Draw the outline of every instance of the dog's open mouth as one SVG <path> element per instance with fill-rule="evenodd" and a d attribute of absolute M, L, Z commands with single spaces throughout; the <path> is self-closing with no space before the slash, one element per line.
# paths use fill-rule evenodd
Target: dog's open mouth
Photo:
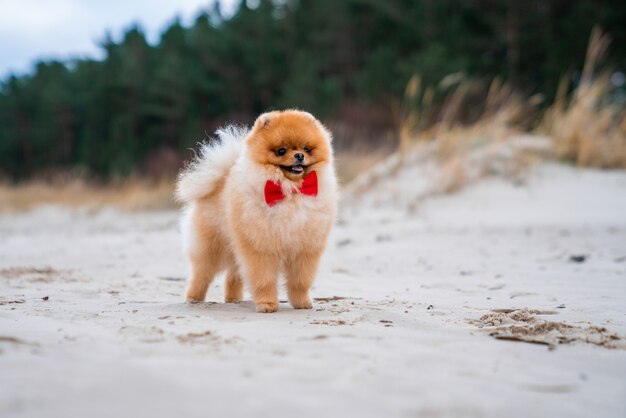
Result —
<path fill-rule="evenodd" d="M 295 174 L 301 174 L 304 172 L 305 166 L 303 165 L 293 165 L 291 166 L 281 166 L 282 169 L 290 173 Z"/>

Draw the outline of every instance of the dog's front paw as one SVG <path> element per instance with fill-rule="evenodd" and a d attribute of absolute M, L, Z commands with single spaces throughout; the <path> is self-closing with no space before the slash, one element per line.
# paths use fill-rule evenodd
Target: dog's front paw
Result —
<path fill-rule="evenodd" d="M 206 293 L 206 289 L 204 292 L 195 288 L 193 286 L 188 289 L 187 289 L 185 297 L 187 303 L 201 303 L 205 301 Z"/>
<path fill-rule="evenodd" d="M 257 303 L 256 306 L 256 311 L 260 313 L 272 313 L 278 311 L 278 304 L 273 302 L 264 302 L 262 303 Z"/>
<path fill-rule="evenodd" d="M 309 298 L 297 301 L 292 301 L 292 305 L 294 309 L 312 309 L 313 307 L 312 303 L 311 302 Z"/>

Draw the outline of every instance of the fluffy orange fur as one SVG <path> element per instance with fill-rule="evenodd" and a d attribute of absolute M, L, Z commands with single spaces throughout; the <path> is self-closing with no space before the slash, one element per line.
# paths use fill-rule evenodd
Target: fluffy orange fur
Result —
<path fill-rule="evenodd" d="M 321 123 L 308 113 L 294 110 L 262 114 L 249 132 L 232 128 L 218 131 L 222 144 L 202 149 L 202 156 L 180 175 L 177 191 L 178 198 L 187 204 L 182 225 L 185 251 L 190 263 L 191 269 L 187 292 L 187 300 L 192 302 L 203 301 L 211 282 L 218 273 L 226 271 L 225 302 L 242 301 L 245 282 L 248 286 L 258 312 L 274 312 L 278 310 L 278 280 L 280 275 L 284 275 L 289 301 L 295 309 L 310 309 L 312 305 L 309 295 L 328 236 L 335 218 L 337 202 L 337 184 L 334 169 L 330 134 Z M 270 207 L 264 200 L 264 186 L 268 180 L 279 182 L 286 199 Z M 318 196 L 309 196 L 297 193 L 303 178 L 314 170 L 318 178 Z"/>

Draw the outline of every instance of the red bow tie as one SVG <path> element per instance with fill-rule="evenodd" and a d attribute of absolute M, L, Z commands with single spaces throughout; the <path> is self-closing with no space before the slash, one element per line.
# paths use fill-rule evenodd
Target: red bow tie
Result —
<path fill-rule="evenodd" d="M 283 200 L 285 196 L 282 190 L 280 182 L 277 182 L 268 180 L 265 185 L 264 193 L 265 195 L 265 200 L 268 206 L 273 206 Z M 299 193 L 310 196 L 317 196 L 318 192 L 318 184 L 316 172 L 313 171 L 304 177 L 302 184 L 298 190 Z"/>

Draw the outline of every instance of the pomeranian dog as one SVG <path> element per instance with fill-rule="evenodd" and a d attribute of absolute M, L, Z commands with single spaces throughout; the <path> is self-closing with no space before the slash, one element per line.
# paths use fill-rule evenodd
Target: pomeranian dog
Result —
<path fill-rule="evenodd" d="M 278 310 L 278 277 L 284 275 L 289 302 L 296 309 L 311 309 L 312 305 L 309 295 L 337 210 L 337 182 L 334 169 L 331 133 L 314 117 L 304 111 L 286 110 L 262 114 L 250 130 L 231 126 L 217 131 L 219 142 L 214 145 L 203 145 L 199 156 L 179 176 L 176 193 L 178 199 L 186 204 L 182 222 L 184 249 L 191 268 L 186 297 L 189 302 L 204 302 L 209 285 L 217 274 L 226 271 L 225 302 L 242 301 L 245 282 L 248 286 L 258 312 L 274 312 Z"/>

